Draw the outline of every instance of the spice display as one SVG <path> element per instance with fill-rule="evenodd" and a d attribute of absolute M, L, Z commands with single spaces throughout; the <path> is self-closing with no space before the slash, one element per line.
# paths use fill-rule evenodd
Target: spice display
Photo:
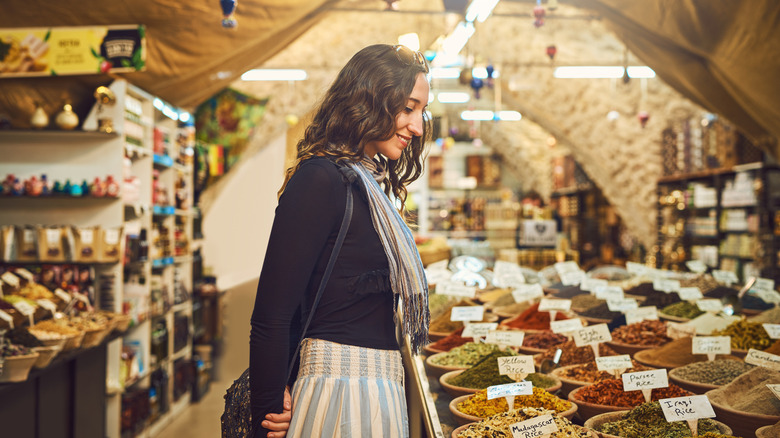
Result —
<path fill-rule="evenodd" d="M 705 292 L 702 288 L 702 292 L 706 298 L 722 298 L 728 295 L 732 295 L 736 296 L 739 292 L 739 290 L 730 287 L 722 286 L 718 286 Z"/>
<path fill-rule="evenodd" d="M 40 284 L 36 283 L 29 282 L 19 290 L 16 294 L 30 300 L 46 299 L 49 300 L 53 299 L 55 295 L 51 292 L 44 286 Z"/>
<path fill-rule="evenodd" d="M 593 383 L 609 379 L 613 379 L 615 376 L 608 371 L 599 371 L 595 362 L 587 362 L 589 363 L 580 364 L 565 368 L 559 368 L 556 372 L 558 376 L 574 381 Z M 651 369 L 632 360 L 633 367 L 623 372 L 632 372 L 645 371 Z"/>
<path fill-rule="evenodd" d="M 660 311 L 667 315 L 683 318 L 692 319 L 705 313 L 698 308 L 698 306 L 687 301 L 682 301 L 665 307 Z"/>
<path fill-rule="evenodd" d="M 767 333 L 761 324 L 756 323 L 743 320 L 738 320 L 729 325 L 726 329 L 716 332 L 715 335 L 727 336 L 731 336 L 731 348 L 745 350 L 753 348 L 763 350 L 769 347 L 772 342 Z"/>
<path fill-rule="evenodd" d="M 30 348 L 35 347 L 41 346 L 43 345 L 38 338 L 31 334 L 26 328 L 22 327 L 18 327 L 12 330 L 8 330 L 5 334 L 5 338 L 13 344 L 15 344 Z"/>
<path fill-rule="evenodd" d="M 696 278 L 688 278 L 680 279 L 680 283 L 681 287 L 698 287 L 704 295 L 711 291 L 719 287 L 724 287 L 719 285 L 717 281 L 711 275 L 707 274 L 703 274 L 695 277 Z"/>
<path fill-rule="evenodd" d="M 751 322 L 762 323 L 780 323 L 780 307 L 774 307 L 772 308 L 752 317 L 748 318 Z"/>
<path fill-rule="evenodd" d="M 733 380 L 740 375 L 751 370 L 754 366 L 741 361 L 733 360 L 722 360 L 698 362 L 686 365 L 671 371 L 674 376 L 681 379 L 693 382 L 714 385 L 724 385 Z"/>
<path fill-rule="evenodd" d="M 41 321 L 30 327 L 30 332 L 40 339 L 37 332 L 51 332 L 67 336 L 78 335 L 82 332 L 72 327 L 62 320 L 57 321 L 51 320 L 47 320 Z"/>
<path fill-rule="evenodd" d="M 780 401 L 766 385 L 771 384 L 780 384 L 780 372 L 761 367 L 755 367 L 722 387 L 711 390 L 706 393 L 711 402 L 736 410 L 756 414 L 776 416 L 780 415 Z"/>
<path fill-rule="evenodd" d="M 481 302 L 486 303 L 494 302 L 502 297 L 507 295 L 511 297 L 511 289 L 502 288 L 483 292 L 478 295 L 478 298 Z"/>
<path fill-rule="evenodd" d="M 558 348 L 562 349 L 562 354 L 559 362 L 559 366 L 563 366 L 579 364 L 590 362 L 595 362 L 595 358 L 593 350 L 590 346 L 576 347 L 574 341 L 568 341 L 564 343 L 550 348 L 541 354 L 540 361 L 546 359 L 553 359 Z M 613 356 L 618 354 L 615 351 L 605 344 L 599 344 L 599 356 Z"/>
<path fill-rule="evenodd" d="M 7 357 L 22 356 L 26 355 L 31 354 L 30 350 L 23 346 L 4 342 L 0 347 L 0 357 Z"/>
<path fill-rule="evenodd" d="M 514 304 L 528 304 L 527 302 L 521 303 L 516 303 L 516 302 L 512 294 L 503 295 L 489 303 L 485 303 L 485 307 L 488 309 L 492 309 L 494 310 L 502 306 L 508 306 Z"/>
<path fill-rule="evenodd" d="M 571 423 L 569 420 L 554 413 L 554 411 L 534 408 L 524 408 L 501 413 L 494 415 L 468 427 L 457 436 L 460 438 L 504 438 L 513 436 L 510 430 L 510 426 L 519 422 L 528 420 L 535 417 L 548 414 L 552 414 L 557 427 L 558 431 L 546 436 L 550 438 L 588 438 L 591 433 Z"/>
<path fill-rule="evenodd" d="M 525 347 L 540 349 L 545 349 L 564 343 L 569 339 L 566 336 L 548 331 L 544 331 L 546 332 L 530 333 L 525 334 L 522 345 Z"/>
<path fill-rule="evenodd" d="M 666 323 L 656 320 L 643 320 L 643 321 L 625 326 L 617 327 L 611 334 L 613 341 L 641 346 L 655 346 L 664 344 L 672 340 L 666 336 Z"/>
<path fill-rule="evenodd" d="M 720 314 L 714 314 L 707 312 L 691 320 L 684 323 L 687 326 L 695 328 L 697 335 L 710 335 L 717 331 L 722 330 L 729 326 L 732 323 L 741 319 L 741 316 L 732 316 Z"/>
<path fill-rule="evenodd" d="M 613 379 L 608 379 L 580 388 L 573 397 L 584 402 L 617 407 L 635 407 L 640 405 L 645 402 L 644 397 L 641 390 L 629 391 L 624 391 L 622 379 Z M 660 399 L 694 395 L 676 385 L 670 383 L 667 388 L 658 388 L 652 389 L 651 396 L 651 401 L 656 401 Z"/>
<path fill-rule="evenodd" d="M 579 313 L 581 316 L 590 318 L 601 319 L 610 321 L 622 316 L 622 313 L 610 311 L 606 302 L 604 302 L 598 305 L 587 309 Z"/>
<path fill-rule="evenodd" d="M 681 300 L 678 294 L 673 292 L 668 294 L 664 292 L 655 290 L 652 283 L 642 283 L 634 287 L 624 291 L 626 295 L 631 295 L 645 297 L 642 306 L 654 306 L 660 308 L 662 308 L 681 301 Z"/>
<path fill-rule="evenodd" d="M 436 350 L 445 351 L 449 351 L 453 348 L 458 346 L 463 345 L 474 340 L 472 337 L 464 337 L 460 336 L 465 328 L 460 328 L 447 336 L 431 344 L 430 343 L 430 347 Z"/>
<path fill-rule="evenodd" d="M 588 294 L 581 294 L 583 295 L 578 295 L 572 298 L 572 309 L 580 309 L 583 311 L 605 303 L 606 301 L 598 298 L 594 295 Z"/>
<path fill-rule="evenodd" d="M 670 342 L 660 347 L 641 351 L 635 354 L 634 358 L 647 365 L 662 368 L 677 368 L 691 363 L 709 360 L 706 354 L 692 354 L 692 338 L 688 337 L 684 337 Z M 734 357 L 732 356 L 717 355 L 716 358 L 726 359 Z"/>
<path fill-rule="evenodd" d="M 518 303 L 514 302 L 510 304 L 503 305 L 493 308 L 493 312 L 500 315 L 516 315 L 521 313 L 528 309 L 532 304 L 527 302 Z"/>
<path fill-rule="evenodd" d="M 489 386 L 515 382 L 506 375 L 499 375 L 497 358 L 518 355 L 514 351 L 510 350 L 499 351 L 499 350 L 484 357 L 475 365 L 447 381 L 450 385 L 476 389 L 484 389 Z"/>
<path fill-rule="evenodd" d="M 627 438 L 662 437 L 675 438 L 688 437 L 692 436 L 690 429 L 686 422 L 681 421 L 667 422 L 660 405 L 656 400 L 639 405 L 623 415 L 620 420 L 604 423 L 597 427 L 598 431 L 609 434 Z M 699 419 L 697 429 L 699 438 L 705 436 L 726 438 L 732 436 L 720 434 L 717 424 L 713 421 L 708 419 Z"/>
<path fill-rule="evenodd" d="M 428 295 L 428 305 L 431 319 L 434 319 L 439 316 L 443 313 L 458 300 L 454 297 L 449 295 L 437 294 L 433 293 Z"/>
<path fill-rule="evenodd" d="M 766 352 L 777 355 L 780 355 L 780 340 L 779 340 L 772 342 L 771 346 L 764 350 Z"/>
<path fill-rule="evenodd" d="M 483 418 L 507 411 L 508 407 L 505 397 L 500 397 L 490 400 L 487 399 L 487 391 L 481 390 L 458 404 L 457 407 L 458 411 L 470 415 Z M 563 400 L 543 389 L 534 386 L 532 395 L 519 395 L 514 397 L 514 409 L 529 407 L 553 410 L 557 412 L 563 412 L 571 408 L 571 402 Z"/>
<path fill-rule="evenodd" d="M 456 366 L 469 367 L 474 365 L 485 356 L 499 350 L 499 345 L 482 343 L 469 342 L 460 346 L 454 348 L 447 352 L 430 359 L 431 363 L 444 366 Z"/>
<path fill-rule="evenodd" d="M 504 322 L 504 324 L 510 327 L 523 329 L 546 330 L 550 328 L 550 312 L 538 312 L 539 303 L 536 303 L 528 308 L 522 313 L 516 317 Z M 569 319 L 569 317 L 561 312 L 557 312 L 555 320 L 562 320 Z"/>
<path fill-rule="evenodd" d="M 464 327 L 463 322 L 459 321 L 451 321 L 452 307 L 478 306 L 474 301 L 464 299 L 459 301 L 440 315 L 432 320 L 429 327 L 430 332 L 449 333 Z"/>
<path fill-rule="evenodd" d="M 587 291 L 582 290 L 579 286 L 565 286 L 554 293 L 555 298 L 564 299 L 569 299 L 584 294 L 589 295 L 591 294 Z"/>

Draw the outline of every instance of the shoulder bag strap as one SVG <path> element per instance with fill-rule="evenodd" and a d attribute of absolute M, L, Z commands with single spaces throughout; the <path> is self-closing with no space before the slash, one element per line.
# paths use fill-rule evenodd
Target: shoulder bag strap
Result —
<path fill-rule="evenodd" d="M 300 339 L 297 345 L 296 350 L 288 367 L 288 374 L 285 382 L 288 382 L 294 366 L 299 354 L 302 342 L 305 337 L 307 329 L 313 318 L 314 313 L 334 267 L 336 260 L 346 236 L 352 216 L 353 208 L 353 199 L 352 188 L 350 182 L 346 180 L 346 207 L 338 235 L 333 248 L 327 265 L 312 304 L 312 307 L 306 322 L 303 326 Z"/>

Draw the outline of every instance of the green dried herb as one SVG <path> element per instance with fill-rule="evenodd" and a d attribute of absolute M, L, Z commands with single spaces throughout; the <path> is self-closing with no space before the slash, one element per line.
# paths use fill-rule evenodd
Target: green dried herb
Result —
<path fill-rule="evenodd" d="M 479 343 L 473 342 L 468 342 L 445 353 L 440 356 L 432 357 L 430 362 L 437 365 L 448 366 L 456 366 L 469 367 L 474 365 L 479 362 L 482 358 L 494 352 L 499 350 L 498 345 L 494 344 Z"/>
<path fill-rule="evenodd" d="M 662 408 L 658 402 L 648 402 L 636 407 L 627 413 L 619 420 L 599 425 L 596 429 L 601 432 L 626 438 L 649 438 L 653 437 L 676 438 L 691 437 L 692 435 L 689 427 L 686 422 L 676 421 L 671 423 L 666 421 Z M 698 435 L 710 433 L 713 438 L 717 437 L 728 438 L 733 436 L 720 434 L 716 423 L 708 419 L 699 419 L 698 424 Z"/>
<path fill-rule="evenodd" d="M 475 389 L 484 389 L 489 386 L 516 382 L 514 380 L 505 375 L 499 375 L 497 358 L 518 355 L 513 351 L 508 349 L 504 351 L 496 351 L 486 356 L 473 366 L 460 374 L 450 379 L 447 383 L 456 386 Z M 549 388 L 556 384 L 555 380 L 541 374 L 533 373 L 526 376 L 525 380 L 530 381 L 532 385 L 541 388 Z"/>

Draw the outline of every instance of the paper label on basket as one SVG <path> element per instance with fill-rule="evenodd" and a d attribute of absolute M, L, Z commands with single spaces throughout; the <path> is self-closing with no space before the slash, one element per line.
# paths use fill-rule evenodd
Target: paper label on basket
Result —
<path fill-rule="evenodd" d="M 23 268 L 18 268 L 14 270 L 14 272 L 17 276 L 24 278 L 26 281 L 30 282 L 34 282 L 34 274 L 33 274 L 29 271 Z"/>
<path fill-rule="evenodd" d="M 754 295 L 758 297 L 767 303 L 780 304 L 780 294 L 779 294 L 773 290 L 769 291 L 759 290 Z"/>
<path fill-rule="evenodd" d="M 540 302 L 538 309 L 539 312 L 548 311 L 569 311 L 571 307 L 571 300 L 567 299 L 549 299 L 543 298 Z"/>
<path fill-rule="evenodd" d="M 643 275 L 647 273 L 648 269 L 649 268 L 645 265 L 640 263 L 632 262 L 627 262 L 626 264 L 626 268 L 628 272 L 636 275 Z"/>
<path fill-rule="evenodd" d="M 46 229 L 45 232 L 47 241 L 49 245 L 53 245 L 59 243 L 60 239 L 61 239 L 62 233 L 60 229 L 56 228 L 57 229 Z"/>
<path fill-rule="evenodd" d="M 480 321 L 483 319 L 484 309 L 482 306 L 467 306 L 459 307 L 457 306 L 452 308 L 451 313 L 451 321 Z"/>
<path fill-rule="evenodd" d="M 723 303 L 719 299 L 713 298 L 707 298 L 701 299 L 696 301 L 696 305 L 701 311 L 717 313 L 723 310 Z"/>
<path fill-rule="evenodd" d="M 495 330 L 499 323 L 472 323 L 467 325 L 466 325 L 461 335 L 462 337 L 481 338 L 485 337 L 491 330 Z"/>
<path fill-rule="evenodd" d="M 493 330 L 487 333 L 485 342 L 488 343 L 500 345 L 520 347 L 523 343 L 525 332 L 515 330 L 509 331 L 499 331 Z"/>
<path fill-rule="evenodd" d="M 82 243 L 86 245 L 90 245 L 93 243 L 94 239 L 94 231 L 91 229 L 79 229 L 79 236 L 81 240 Z"/>
<path fill-rule="evenodd" d="M 501 397 L 523 395 L 533 395 L 532 382 L 528 381 L 520 381 L 522 382 L 517 382 L 506 384 L 490 386 L 487 389 L 487 399 L 490 400 Z"/>
<path fill-rule="evenodd" d="M 628 325 L 640 322 L 646 320 L 658 320 L 657 308 L 653 306 L 644 306 L 629 310 L 625 312 L 626 324 Z"/>
<path fill-rule="evenodd" d="M 558 427 L 552 415 L 550 414 L 545 414 L 520 422 L 510 425 L 510 430 L 512 434 L 513 438 L 536 438 L 551 434 L 558 431 Z"/>
<path fill-rule="evenodd" d="M 518 264 L 501 260 L 497 260 L 494 264 L 493 270 L 494 274 L 517 273 L 523 273 L 520 267 Z"/>
<path fill-rule="evenodd" d="M 120 235 L 120 230 L 118 229 L 108 229 L 104 230 L 104 239 L 106 243 L 110 245 L 114 245 L 119 243 Z"/>
<path fill-rule="evenodd" d="M 613 312 L 619 312 L 624 313 L 630 310 L 634 310 L 638 308 L 638 303 L 636 299 L 632 298 L 627 299 L 613 300 L 607 300 L 607 305 L 609 310 Z"/>
<path fill-rule="evenodd" d="M 455 297 L 475 298 L 477 288 L 473 286 L 467 286 L 461 283 L 453 282 L 448 280 L 437 284 L 436 289 L 436 293 L 444 295 L 457 296 Z"/>
<path fill-rule="evenodd" d="M 719 354 L 727 355 L 731 353 L 731 336 L 696 336 L 692 338 L 692 354 L 703 354 L 712 355 L 714 360 L 714 355 Z"/>
<path fill-rule="evenodd" d="M 695 273 L 701 273 L 699 274 L 706 272 L 708 268 L 706 264 L 700 260 L 690 260 L 685 262 L 685 263 L 689 270 L 690 270 Z"/>
<path fill-rule="evenodd" d="M 780 384 L 768 384 L 766 385 L 779 400 L 780 398 Z"/>
<path fill-rule="evenodd" d="M 443 294 L 443 292 L 439 289 L 443 284 L 448 282 L 452 276 L 452 272 L 445 269 L 426 269 L 425 273 L 428 284 L 432 284 L 436 285 L 436 293 Z"/>
<path fill-rule="evenodd" d="M 579 286 L 581 290 L 592 292 L 598 287 L 603 286 L 605 287 L 608 286 L 608 281 L 603 279 L 585 278 L 581 282 Z"/>
<path fill-rule="evenodd" d="M 567 272 L 560 274 L 560 278 L 563 285 L 568 286 L 575 286 L 579 285 L 586 276 L 585 272 L 580 270 L 576 270 L 578 271 L 573 271 Z"/>
<path fill-rule="evenodd" d="M 514 273 L 504 273 L 494 276 L 494 283 L 497 287 L 508 288 L 516 288 L 522 286 L 526 284 L 525 278 L 522 273 L 518 272 Z"/>
<path fill-rule="evenodd" d="M 613 286 L 600 286 L 594 289 L 596 298 L 606 300 L 620 300 L 624 299 L 624 291 L 621 287 Z"/>
<path fill-rule="evenodd" d="M 665 388 L 669 386 L 668 381 L 667 369 L 657 369 L 655 370 L 651 370 L 638 372 L 626 373 L 622 374 L 622 378 L 624 391 L 643 390 L 647 390 L 659 388 Z"/>
<path fill-rule="evenodd" d="M 17 302 L 12 304 L 14 308 L 22 314 L 22 315 L 27 316 L 31 315 L 35 313 L 35 307 L 25 301 L 19 301 Z"/>
<path fill-rule="evenodd" d="M 498 364 L 499 374 L 503 375 L 516 374 L 522 374 L 527 375 L 535 372 L 535 364 L 534 366 L 533 356 L 529 355 L 521 355 L 517 356 L 501 357 L 497 358 Z"/>
<path fill-rule="evenodd" d="M 693 301 L 702 299 L 703 295 L 699 287 L 681 287 L 678 293 L 681 300 L 688 301 Z"/>
<path fill-rule="evenodd" d="M 30 244 L 35 242 L 35 231 L 31 229 L 27 228 L 25 228 L 23 232 L 23 242 L 26 244 Z"/>
<path fill-rule="evenodd" d="M 70 294 L 59 288 L 54 291 L 55 295 L 66 303 L 69 303 L 72 299 Z"/>
<path fill-rule="evenodd" d="M 686 323 L 667 322 L 667 330 L 666 332 L 667 336 L 673 339 L 678 339 L 686 337 L 692 337 L 696 335 L 696 328 Z"/>
<path fill-rule="evenodd" d="M 775 284 L 774 280 L 763 278 L 757 278 L 753 286 L 751 287 L 750 292 L 754 294 L 766 302 L 773 303 L 780 303 L 780 295 L 775 290 Z"/>
<path fill-rule="evenodd" d="M 630 355 L 607 356 L 596 358 L 597 369 L 601 371 L 620 370 L 620 369 L 624 370 L 632 368 L 633 366 Z"/>
<path fill-rule="evenodd" d="M 568 272 L 580 271 L 580 267 L 576 262 L 572 261 L 561 262 L 555 263 L 554 268 L 559 275 L 560 276 Z"/>
<path fill-rule="evenodd" d="M 667 293 L 675 292 L 679 291 L 680 287 L 680 283 L 678 280 L 660 279 L 654 279 L 653 282 L 653 288 L 658 291 L 661 291 Z"/>
<path fill-rule="evenodd" d="M 770 338 L 773 339 L 780 339 L 780 324 L 776 324 L 764 323 L 762 325 L 765 330 Z"/>
<path fill-rule="evenodd" d="M 551 331 L 555 333 L 561 334 L 575 331 L 583 328 L 582 320 L 578 318 L 574 318 L 570 319 L 555 321 L 550 321 L 550 327 Z"/>
<path fill-rule="evenodd" d="M 512 292 L 513 299 L 518 303 L 529 302 L 537 298 L 540 298 L 544 296 L 543 288 L 540 284 L 536 283 L 537 284 L 523 285 L 515 288 Z"/>
<path fill-rule="evenodd" d="M 9 314 L 2 310 L 0 310 L 0 319 L 5 320 L 9 324 L 11 328 L 14 328 L 13 319 Z"/>
<path fill-rule="evenodd" d="M 749 349 L 745 359 L 746 363 L 771 369 L 776 371 L 780 371 L 780 356 L 755 349 Z"/>
<path fill-rule="evenodd" d="M 585 327 L 574 332 L 574 340 L 577 347 L 607 342 L 612 340 L 612 338 L 608 327 L 606 323 L 603 323 Z"/>
<path fill-rule="evenodd" d="M 722 283 L 728 286 L 732 284 L 738 283 L 738 279 L 735 273 L 731 271 L 721 270 L 713 270 L 712 275 L 717 282 Z"/>
<path fill-rule="evenodd" d="M 20 279 L 10 272 L 7 271 L 0 276 L 0 278 L 12 288 L 17 290 L 20 286 Z"/>
<path fill-rule="evenodd" d="M 39 304 L 38 305 L 49 311 L 53 313 L 57 311 L 57 307 L 54 303 L 47 299 L 39 299 L 35 301 Z"/>
<path fill-rule="evenodd" d="M 692 420 L 704 418 L 713 418 L 716 416 L 707 395 L 692 395 L 694 396 L 677 397 L 673 398 L 661 399 L 659 401 L 665 417 L 668 422 L 679 421 Z"/>

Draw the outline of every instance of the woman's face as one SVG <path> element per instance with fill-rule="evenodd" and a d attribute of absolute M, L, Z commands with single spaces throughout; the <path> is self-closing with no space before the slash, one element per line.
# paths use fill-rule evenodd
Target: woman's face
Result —
<path fill-rule="evenodd" d="M 374 141 L 365 145 L 365 154 L 370 157 L 380 154 L 390 160 L 395 160 L 399 159 L 403 150 L 411 143 L 413 136 L 422 136 L 423 132 L 423 113 L 428 103 L 429 91 L 429 86 L 424 74 L 420 72 L 417 76 L 414 87 L 404 109 L 395 117 L 395 130 L 394 134 L 390 139 L 382 141 Z"/>

